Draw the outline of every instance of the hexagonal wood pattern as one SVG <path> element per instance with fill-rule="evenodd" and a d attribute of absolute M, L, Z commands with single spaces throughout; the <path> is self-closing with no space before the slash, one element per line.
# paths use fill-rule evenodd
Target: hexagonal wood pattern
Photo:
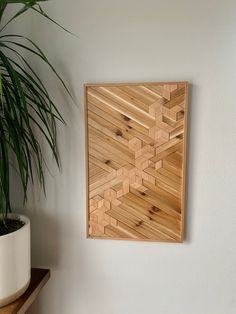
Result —
<path fill-rule="evenodd" d="M 188 84 L 184 82 L 168 83 L 116 84 L 86 84 L 85 87 L 87 158 L 88 237 L 99 238 L 179 242 L 183 241 L 184 217 L 186 138 L 187 102 Z"/>

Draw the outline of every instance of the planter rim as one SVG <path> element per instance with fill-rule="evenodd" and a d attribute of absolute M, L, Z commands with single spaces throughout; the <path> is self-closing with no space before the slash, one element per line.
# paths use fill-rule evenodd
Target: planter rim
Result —
<path fill-rule="evenodd" d="M 19 229 L 5 235 L 0 236 L 0 240 L 6 237 L 10 237 L 14 235 L 15 233 L 19 232 L 25 228 L 26 228 L 29 223 L 30 223 L 30 219 L 26 216 L 21 214 L 15 213 L 9 213 L 8 216 L 11 220 L 13 218 L 18 219 L 20 218 L 24 223 L 24 225 Z"/>

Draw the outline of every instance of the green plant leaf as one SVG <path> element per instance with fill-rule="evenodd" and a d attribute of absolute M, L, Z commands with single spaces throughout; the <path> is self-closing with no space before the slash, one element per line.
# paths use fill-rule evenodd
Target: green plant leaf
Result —
<path fill-rule="evenodd" d="M 4 219 L 11 210 L 10 193 L 10 155 L 15 156 L 17 167 L 24 193 L 24 199 L 27 200 L 27 190 L 29 181 L 34 181 L 36 171 L 37 178 L 45 191 L 45 187 L 44 170 L 46 165 L 38 136 L 42 137 L 49 147 L 58 166 L 60 169 L 60 163 L 59 154 L 57 146 L 57 121 L 64 123 L 64 119 L 58 109 L 58 105 L 53 100 L 45 85 L 39 76 L 25 56 L 25 52 L 29 53 L 36 57 L 49 67 L 56 77 L 61 83 L 64 89 L 70 97 L 72 97 L 70 92 L 64 81 L 50 62 L 39 46 L 30 39 L 22 35 L 6 34 L 0 36 L 0 213 Z M 19 3 L 23 4 L 22 8 L 15 13 L 0 30 L 0 33 L 10 23 L 17 18 L 30 9 L 49 20 L 66 31 L 68 31 L 61 26 L 45 13 L 36 0 L 27 0 L 23 1 L 11 0 L 0 0 L 0 20 L 8 4 Z"/>

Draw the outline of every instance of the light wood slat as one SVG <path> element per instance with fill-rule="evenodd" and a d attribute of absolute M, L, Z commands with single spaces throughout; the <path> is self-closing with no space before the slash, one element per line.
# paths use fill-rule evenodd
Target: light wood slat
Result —
<path fill-rule="evenodd" d="M 180 209 L 181 205 L 181 201 L 179 198 L 175 197 L 170 193 L 159 187 L 155 184 L 153 184 L 146 180 L 143 180 L 143 186 L 145 186 L 148 190 L 144 192 L 147 193 L 147 191 L 152 192 L 157 195 L 158 195 L 158 199 L 159 199 L 163 200 L 166 204 L 170 204 L 175 211 L 179 212 L 182 210 Z"/>
<path fill-rule="evenodd" d="M 128 94 L 136 100 L 137 99 L 144 103 L 148 106 L 154 102 L 155 100 L 148 98 L 141 92 L 138 91 L 136 87 L 138 86 L 121 86 L 120 89 Z"/>
<path fill-rule="evenodd" d="M 139 197 L 145 200 L 157 208 L 162 210 L 168 214 L 174 216 L 172 217 L 180 218 L 179 208 L 175 206 L 174 208 L 169 204 L 161 199 L 156 197 L 156 195 L 152 195 L 154 194 L 149 190 L 148 190 L 145 192 L 140 192 L 137 190 L 133 188 L 130 188 L 130 192 Z"/>
<path fill-rule="evenodd" d="M 134 154 L 129 149 L 126 144 L 121 143 L 109 136 L 98 130 L 92 126 L 89 125 L 89 137 L 91 137 L 91 140 L 94 139 L 98 142 L 101 143 L 103 143 L 110 146 L 111 147 L 110 149 L 111 151 L 114 149 L 118 150 L 123 154 L 127 155 L 129 158 L 133 158 Z"/>
<path fill-rule="evenodd" d="M 174 165 L 175 165 L 176 168 L 181 169 L 182 169 L 183 162 L 182 157 L 181 155 L 176 152 L 175 152 L 171 154 L 166 157 L 165 156 L 165 160 L 169 161 L 171 163 Z"/>
<path fill-rule="evenodd" d="M 163 105 L 170 109 L 177 105 L 181 106 L 185 101 L 185 94 L 182 94 L 180 95 L 176 97 L 175 97 L 168 102 Z"/>
<path fill-rule="evenodd" d="M 149 113 L 149 106 L 138 99 L 136 99 L 130 95 L 129 94 L 129 93 L 122 91 L 120 88 L 116 87 L 107 87 L 106 89 L 112 92 L 113 97 L 122 103 L 126 105 L 133 106 L 148 113 Z"/>
<path fill-rule="evenodd" d="M 175 139 L 172 139 L 162 145 L 157 148 L 156 149 L 156 155 L 158 155 L 158 154 L 171 148 L 172 147 L 177 147 L 174 145 L 180 144 L 182 145 L 178 145 L 177 148 L 178 150 L 179 146 L 181 149 L 183 145 L 183 141 L 182 140 L 178 138 L 173 138 Z"/>
<path fill-rule="evenodd" d="M 90 137 L 89 155 L 97 154 L 95 155 L 97 158 L 98 154 L 101 158 L 106 157 L 105 162 L 107 163 L 115 169 L 119 169 L 121 167 L 126 165 L 128 161 L 121 159 L 120 155 L 117 155 L 116 153 L 109 151 L 107 151 L 104 149 L 105 148 L 98 143 L 91 140 L 91 138 Z M 104 154 L 104 152 L 105 150 L 106 152 L 106 154 Z"/>
<path fill-rule="evenodd" d="M 115 227 L 111 225 L 106 225 L 104 229 L 105 229 L 105 235 L 106 235 L 112 238 L 116 237 L 117 238 L 125 238 L 127 237 L 138 238 L 136 237 L 132 234 L 126 234 L 128 233 L 123 231 L 126 231 L 119 228 Z"/>
<path fill-rule="evenodd" d="M 94 147 L 98 145 L 105 152 L 111 153 L 113 157 L 113 159 L 115 154 L 118 158 L 119 161 L 119 158 L 127 162 L 128 163 L 135 164 L 134 156 L 130 150 L 129 152 L 127 148 L 120 143 L 117 142 L 110 138 L 111 139 L 106 138 L 101 132 L 98 132 L 94 129 L 90 127 L 89 130 L 90 130 L 89 141 L 94 144 Z M 100 137 L 97 136 L 99 135 Z"/>
<path fill-rule="evenodd" d="M 156 216 L 158 220 L 160 220 L 162 224 L 179 225 L 180 221 L 179 217 L 174 217 L 170 215 L 153 205 L 131 193 L 127 193 L 118 200 L 122 201 L 128 205 L 133 207 L 137 210 L 138 210 L 155 219 Z"/>
<path fill-rule="evenodd" d="M 149 174 L 156 178 L 156 179 L 161 181 L 165 183 L 170 186 L 178 192 L 181 192 L 181 182 L 180 184 L 176 182 L 175 182 L 171 179 L 164 175 L 158 170 L 157 172 L 155 169 L 151 168 L 146 168 L 144 171 Z"/>
<path fill-rule="evenodd" d="M 183 141 L 180 141 L 179 143 L 168 148 L 163 151 L 159 152 L 159 148 L 164 145 L 162 145 L 158 147 L 157 148 L 156 152 L 156 156 L 152 158 L 151 159 L 152 163 L 153 161 L 154 163 L 160 161 L 158 160 L 163 160 L 164 158 L 169 156 L 172 153 L 177 151 L 178 150 L 182 149 Z"/>
<path fill-rule="evenodd" d="M 120 105 L 120 106 L 125 108 L 125 111 L 129 110 L 131 112 L 135 115 L 138 116 L 138 122 L 140 123 L 139 117 L 140 119 L 141 117 L 141 125 L 142 123 L 145 118 L 148 126 L 148 119 L 151 124 L 152 125 L 154 121 L 153 117 L 145 110 L 136 105 L 135 101 L 129 102 L 131 101 L 123 101 L 125 100 L 117 95 L 117 91 L 114 92 L 111 88 L 103 87 L 98 87 L 97 90 L 111 100 Z"/>
<path fill-rule="evenodd" d="M 162 187 L 163 188 L 168 192 L 174 195 L 179 198 L 181 197 L 181 191 L 182 189 L 181 184 L 179 184 L 173 181 L 164 175 L 163 175 L 158 171 L 153 170 L 155 169 L 148 168 L 144 170 L 146 171 L 145 172 L 152 175 L 156 178 L 155 183 L 156 181 L 156 186 Z"/>
<path fill-rule="evenodd" d="M 87 235 L 92 238 L 176 242 L 184 241 L 185 187 L 186 149 L 187 107 L 188 84 L 184 82 L 172 82 L 170 83 L 115 84 L 85 84 L 85 106 L 87 157 L 87 195 L 88 199 L 87 224 Z"/>
<path fill-rule="evenodd" d="M 144 85 L 139 85 L 141 86 L 131 86 L 127 87 L 128 92 L 132 93 L 137 98 L 141 98 L 144 102 L 145 100 L 146 104 L 150 105 L 155 102 L 160 100 L 162 97 L 162 96 L 158 94 L 160 93 L 156 93 L 148 88 L 148 87 Z"/>
<path fill-rule="evenodd" d="M 152 103 L 156 101 L 158 101 L 163 97 L 149 89 L 145 86 L 139 86 L 135 88 L 137 89 L 140 94 L 145 95 L 146 98 L 151 100 Z"/>
<path fill-rule="evenodd" d="M 183 84 L 178 84 L 178 89 L 175 90 L 171 92 L 170 97 L 171 100 L 181 95 L 185 95 L 186 91 L 186 86 Z"/>
<path fill-rule="evenodd" d="M 173 226 L 170 227 L 170 228 L 165 225 L 161 224 L 160 220 L 154 220 L 151 215 L 145 215 L 134 209 L 133 206 L 130 206 L 124 203 L 124 204 L 119 205 L 119 211 L 122 215 L 123 210 L 131 214 L 136 217 L 141 221 L 143 221 L 147 223 L 147 225 L 151 225 L 153 229 L 154 229 L 173 238 L 177 239 L 179 238 L 178 231 L 179 230 L 173 230 Z"/>
<path fill-rule="evenodd" d="M 128 225 L 129 228 L 139 232 L 140 233 L 149 238 L 154 236 L 158 238 L 159 239 L 167 240 L 168 239 L 172 239 L 172 238 L 154 229 L 149 225 L 148 226 L 146 222 L 143 222 L 135 217 L 126 213 L 122 215 L 120 212 L 122 211 L 118 208 L 117 207 L 115 211 L 114 207 L 113 209 L 108 211 L 108 214 L 112 217 L 120 221 L 124 224 Z"/>
<path fill-rule="evenodd" d="M 176 138 L 178 136 L 184 133 L 184 126 L 182 125 L 178 127 L 174 130 L 170 132 L 170 139 Z"/>
<path fill-rule="evenodd" d="M 120 123 L 120 121 L 116 119 L 113 121 L 112 117 L 108 114 L 102 111 L 100 111 L 100 116 L 99 113 L 99 108 L 96 108 L 98 107 L 92 105 L 91 108 L 92 110 L 90 111 L 89 109 L 88 114 L 88 118 L 89 118 L 94 121 L 98 124 L 98 126 L 106 128 L 113 131 L 117 136 L 121 136 L 127 140 L 128 140 L 132 139 L 132 135 L 128 131 L 130 128 L 123 123 Z M 121 131 L 122 135 L 119 135 Z"/>
<path fill-rule="evenodd" d="M 163 117 L 162 118 L 163 122 L 174 128 L 174 129 L 184 125 L 184 114 L 180 114 L 183 116 L 179 119 L 179 117 L 177 121 L 175 120 L 173 120 L 169 118 L 165 115 L 163 113 Z M 184 136 L 184 134 L 182 134 L 182 139 Z M 180 135 L 179 138 L 181 138 Z"/>
<path fill-rule="evenodd" d="M 163 161 L 163 168 L 180 177 L 184 176 L 183 175 L 183 171 L 182 167 L 180 168 L 176 167 L 176 165 L 174 164 L 166 158 L 163 158 L 162 163 Z"/>
<path fill-rule="evenodd" d="M 111 188 L 112 188 L 112 186 L 117 184 L 121 182 L 127 178 L 124 176 L 120 176 L 109 180 L 108 182 L 104 182 L 104 183 L 99 185 L 98 187 L 94 188 L 93 186 L 89 186 L 89 197 L 91 198 L 97 195 L 103 194 L 105 191 Z"/>
<path fill-rule="evenodd" d="M 126 165 L 126 162 L 124 161 L 119 160 L 115 161 L 111 159 L 112 155 L 113 154 L 106 154 L 106 156 L 104 156 L 104 150 L 98 145 L 96 145 L 96 148 L 94 143 L 91 143 L 88 148 L 89 157 L 91 156 L 99 160 L 100 162 L 104 163 L 113 169 L 116 170 L 120 169 L 122 166 Z"/>
<path fill-rule="evenodd" d="M 120 129 L 116 127 L 116 128 L 112 125 L 108 123 L 107 124 L 106 126 L 102 125 L 102 119 L 97 119 L 97 121 L 89 116 L 88 121 L 88 125 L 104 134 L 105 136 L 109 136 L 110 137 L 114 140 L 128 147 L 129 145 L 129 140 L 132 138 L 125 135 L 128 134 L 125 132 L 124 134 Z"/>
<path fill-rule="evenodd" d="M 154 140 L 148 136 L 148 130 L 135 122 L 126 117 L 126 119 L 123 115 L 119 114 L 118 113 L 118 117 L 111 111 L 110 113 L 108 110 L 104 111 L 102 110 L 91 102 L 89 102 L 89 106 L 90 112 L 92 112 L 101 117 L 112 124 L 118 128 L 124 133 L 126 133 L 126 136 L 129 138 L 137 137 L 145 143 L 154 145 Z"/>
<path fill-rule="evenodd" d="M 94 156 L 90 154 L 89 157 L 90 163 L 99 167 L 110 173 L 114 174 L 116 173 L 115 169 L 112 168 L 110 164 L 112 163 L 107 162 L 107 160 L 102 159 L 102 161 L 98 159 L 97 155 L 95 158 Z M 91 171 L 90 172 L 91 174 Z M 89 176 L 90 178 L 90 175 Z"/>
<path fill-rule="evenodd" d="M 111 175 L 111 174 L 104 171 L 105 172 L 100 172 L 94 175 L 93 175 L 89 178 L 90 180 L 90 186 L 93 187 L 93 185 L 97 185 L 97 184 L 100 180 L 105 181 L 103 180 L 107 178 L 107 180 L 108 182 L 113 175 Z M 88 168 L 91 169 L 91 167 Z"/>
<path fill-rule="evenodd" d="M 138 110 L 131 107 L 126 108 L 126 106 L 122 104 L 120 104 L 111 99 L 111 97 L 108 98 L 106 94 L 104 96 L 101 92 L 101 90 L 97 91 L 96 89 L 93 89 L 88 92 L 99 101 L 105 105 L 115 110 L 133 120 L 146 128 L 149 128 L 153 126 L 155 121 L 154 120 L 150 115 L 142 113 Z"/>
<path fill-rule="evenodd" d="M 156 186 L 160 188 L 161 188 L 167 192 L 171 194 L 177 198 L 181 200 L 181 193 L 171 186 L 169 185 L 165 182 L 159 179 L 156 179 L 155 182 Z"/>
<path fill-rule="evenodd" d="M 158 95 L 162 97 L 162 101 L 164 104 L 167 100 L 165 99 L 163 94 L 164 90 L 164 86 L 165 85 L 161 84 L 157 86 L 152 86 L 149 84 L 145 85 L 147 84 L 144 84 L 145 87 L 150 90 L 154 92 Z"/>
<path fill-rule="evenodd" d="M 97 177 L 95 182 L 91 182 L 91 179 L 90 181 L 90 185 L 89 189 L 92 191 L 105 184 L 108 182 L 109 182 L 115 177 L 116 179 L 116 175 L 111 173 L 106 173 L 104 176 L 104 174 L 98 177 Z"/>
<path fill-rule="evenodd" d="M 181 189 L 182 182 L 182 178 L 167 170 L 162 167 L 163 168 L 158 169 L 157 172 L 166 177 L 170 180 L 174 182 L 180 186 Z"/>
<path fill-rule="evenodd" d="M 107 172 L 106 171 L 95 165 L 90 162 L 89 161 L 89 165 L 90 173 L 89 171 L 90 184 L 92 179 L 93 181 L 94 179 L 95 178 L 100 175 L 104 175 L 105 174 L 106 176 Z M 96 179 L 94 180 L 96 181 Z"/>
<path fill-rule="evenodd" d="M 130 128 L 130 127 L 145 135 L 149 135 L 149 130 L 135 121 L 131 119 L 127 116 L 126 115 L 114 110 L 114 109 L 107 106 L 104 106 L 104 104 L 91 95 L 88 95 L 88 102 L 89 110 L 92 111 L 94 105 L 95 107 L 95 113 L 103 117 L 107 120 L 120 127 L 123 125 L 125 129 Z M 100 115 L 99 113 L 100 110 Z"/>
<path fill-rule="evenodd" d="M 150 220 L 159 224 L 171 231 L 177 238 L 179 233 L 180 222 L 178 219 L 174 218 L 173 217 L 158 209 L 154 206 L 148 203 L 149 207 L 148 211 L 146 208 L 145 208 L 141 206 L 132 200 L 126 194 L 124 197 L 120 198 L 123 204 L 119 206 L 128 209 L 126 210 L 130 209 L 130 212 L 134 212 L 134 216 L 140 217 L 140 219 L 148 221 Z"/>
<path fill-rule="evenodd" d="M 118 223 L 117 228 L 121 230 L 127 234 L 132 238 L 138 239 L 137 240 L 141 238 L 148 239 L 147 237 L 141 234 L 135 230 L 131 228 L 127 225 L 123 224 L 122 222 L 118 221 Z"/>

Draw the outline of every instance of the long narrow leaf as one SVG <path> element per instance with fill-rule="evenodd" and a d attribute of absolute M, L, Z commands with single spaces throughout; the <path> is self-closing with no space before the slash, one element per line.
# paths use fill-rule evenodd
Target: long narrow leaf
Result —
<path fill-rule="evenodd" d="M 58 166 L 60 169 L 60 162 L 57 144 L 57 121 L 64 122 L 63 118 L 42 80 L 25 56 L 25 53 L 28 53 L 45 63 L 55 75 L 60 82 L 67 93 L 73 99 L 69 89 L 62 78 L 38 45 L 29 38 L 22 35 L 6 34 L 0 36 L 0 213 L 4 223 L 7 213 L 11 211 L 10 194 L 10 173 L 9 168 L 11 163 L 9 155 L 14 156 L 24 193 L 25 201 L 27 197 L 27 189 L 29 180 L 34 180 L 34 176 L 36 175 L 45 192 L 44 167 L 47 167 L 40 144 L 42 137 L 49 147 Z M 18 3 L 23 5 L 0 29 L 0 33 L 14 20 L 30 10 L 47 19 L 65 31 L 71 33 L 50 17 L 39 4 L 39 0 L 0 0 L 0 23 L 3 14 L 8 4 Z"/>

